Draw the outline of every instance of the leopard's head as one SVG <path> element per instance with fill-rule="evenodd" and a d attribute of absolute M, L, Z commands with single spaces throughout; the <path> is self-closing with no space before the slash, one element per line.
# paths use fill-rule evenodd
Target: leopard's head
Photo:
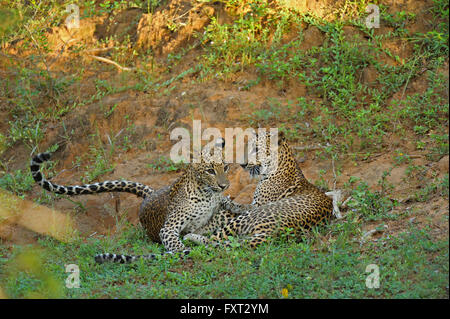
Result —
<path fill-rule="evenodd" d="M 223 150 L 225 143 L 224 139 L 218 139 L 214 147 L 218 150 L 215 154 L 212 149 L 204 149 L 202 152 L 200 162 L 191 164 L 191 168 L 198 183 L 200 185 L 208 190 L 215 192 L 221 192 L 227 189 L 230 185 L 227 174 L 231 165 L 224 163 L 223 156 Z"/>
<path fill-rule="evenodd" d="M 227 175 L 229 168 L 229 164 L 219 163 L 214 162 L 210 163 L 205 163 L 193 164 L 192 169 L 193 167 L 194 173 L 198 183 L 203 187 L 214 192 L 221 192 L 227 189 L 230 184 Z"/>
<path fill-rule="evenodd" d="M 288 144 L 283 132 L 278 132 L 277 140 L 272 131 L 266 131 L 263 137 L 256 134 L 254 134 L 244 148 L 244 162 L 241 167 L 248 171 L 252 177 L 263 175 L 263 176 L 278 169 L 278 164 L 281 158 L 283 158 L 286 153 L 290 152 Z M 275 138 L 273 142 L 270 141 Z"/>

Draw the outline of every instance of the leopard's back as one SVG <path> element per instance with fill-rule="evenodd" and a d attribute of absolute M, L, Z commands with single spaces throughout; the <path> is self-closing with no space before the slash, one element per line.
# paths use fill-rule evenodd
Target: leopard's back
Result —
<path fill-rule="evenodd" d="M 40 171 L 40 166 L 51 158 L 48 153 L 39 154 L 32 159 L 30 169 L 33 177 L 40 186 L 49 191 L 60 194 L 75 195 L 92 194 L 106 192 L 128 192 L 144 198 L 139 210 L 139 219 L 144 229 L 151 240 L 163 243 L 165 249 L 169 252 L 185 252 L 186 249 L 179 236 L 187 232 L 205 232 L 204 226 L 210 225 L 217 228 L 220 222 L 224 223 L 223 218 L 211 218 L 220 212 L 221 205 L 225 210 L 232 206 L 229 199 L 224 197 L 222 193 L 229 185 L 227 173 L 229 165 L 223 163 L 222 158 L 214 158 L 215 155 L 209 156 L 209 149 L 206 153 L 202 153 L 201 161 L 189 164 L 182 175 L 171 185 L 156 191 L 145 185 L 136 182 L 126 181 L 107 181 L 98 183 L 70 186 L 58 185 L 47 180 Z M 101 262 L 109 260 L 120 262 L 126 262 L 135 260 L 136 256 L 119 255 L 106 253 L 96 256 L 96 261 Z M 227 218 L 229 211 L 222 217 Z M 220 142 L 222 149 L 225 142 Z"/>
<path fill-rule="evenodd" d="M 297 232 L 302 232 L 321 223 L 332 216 L 333 202 L 328 196 L 305 178 L 284 136 L 279 136 L 279 142 L 276 156 L 278 156 L 275 166 L 273 159 L 274 154 L 268 152 L 265 161 L 261 161 L 251 165 L 248 163 L 242 166 L 251 172 L 256 172 L 255 176 L 268 171 L 262 177 L 255 190 L 253 201 L 253 207 L 245 214 L 235 217 L 224 227 L 220 229 L 210 238 L 214 241 L 221 241 L 229 237 L 227 236 L 248 237 L 250 246 L 257 246 L 271 236 L 276 236 L 282 229 L 289 228 Z M 210 241 L 207 237 L 188 234 L 187 238 L 206 245 Z M 258 141 L 257 147 L 269 149 L 268 143 Z"/>
<path fill-rule="evenodd" d="M 283 133 L 278 135 L 278 146 L 276 154 L 270 153 L 269 136 L 263 141 L 258 140 L 256 143 L 259 148 L 265 148 L 266 152 L 266 157 L 264 161 L 260 161 L 256 163 L 257 168 L 256 171 L 260 172 L 265 170 L 270 172 L 266 175 L 263 175 L 256 188 L 253 198 L 253 205 L 260 206 L 286 198 L 302 194 L 310 194 L 309 197 L 314 198 L 319 203 L 326 205 L 330 204 L 329 198 L 319 189 L 307 180 L 302 171 Z M 252 164 L 247 163 L 247 165 L 243 165 L 244 169 L 251 171 L 253 170 Z M 273 160 L 274 156 L 277 156 L 277 161 Z"/>
<path fill-rule="evenodd" d="M 167 186 L 156 191 L 152 195 L 145 197 L 140 206 L 138 216 L 139 216 L 139 220 L 148 237 L 155 242 L 161 242 L 159 235 L 160 231 L 163 226 L 168 214 L 168 204 L 170 201 L 170 196 L 171 186 Z"/>
<path fill-rule="evenodd" d="M 284 198 L 277 201 L 253 208 L 245 215 L 238 216 L 229 223 L 225 228 L 225 233 L 243 236 L 247 236 L 256 234 L 273 235 L 287 228 L 305 231 L 331 217 L 332 211 L 328 202 L 329 198 L 324 198 L 319 202 L 317 194 L 309 193 L 303 193 Z"/>

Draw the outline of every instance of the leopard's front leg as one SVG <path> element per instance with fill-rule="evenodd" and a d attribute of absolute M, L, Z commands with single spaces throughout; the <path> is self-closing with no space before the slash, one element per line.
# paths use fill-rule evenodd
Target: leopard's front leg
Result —
<path fill-rule="evenodd" d="M 246 214 L 249 210 L 253 208 L 254 207 L 250 204 L 240 204 L 235 202 L 231 200 L 229 196 L 223 196 L 220 203 L 220 209 L 229 211 L 234 214 L 237 215 Z"/>
<path fill-rule="evenodd" d="M 223 196 L 219 205 L 219 211 L 213 215 L 207 223 L 202 227 L 192 232 L 196 234 L 202 235 L 210 233 L 211 234 L 223 228 L 236 217 L 240 215 L 245 214 L 252 208 L 252 205 L 235 203 L 228 197 Z"/>
<path fill-rule="evenodd" d="M 180 238 L 180 234 L 179 230 L 175 227 L 163 227 L 160 231 L 160 238 L 164 246 L 167 253 L 171 253 L 182 252 L 186 253 L 190 250 L 189 249 L 185 247 Z"/>

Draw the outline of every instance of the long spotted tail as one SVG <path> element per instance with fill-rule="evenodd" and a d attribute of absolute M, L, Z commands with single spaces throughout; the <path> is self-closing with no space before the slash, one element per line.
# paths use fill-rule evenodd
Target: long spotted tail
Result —
<path fill-rule="evenodd" d="M 59 194 L 73 195 L 92 194 L 107 192 L 128 192 L 144 198 L 152 193 L 154 190 L 148 186 L 137 182 L 114 180 L 116 181 L 106 181 L 98 183 L 72 186 L 66 186 L 55 184 L 47 180 L 40 171 L 40 166 L 45 162 L 49 160 L 51 156 L 49 153 L 40 153 L 31 159 L 30 169 L 34 180 L 42 187 L 48 191 Z"/>
<path fill-rule="evenodd" d="M 96 263 L 102 264 L 103 263 L 107 262 L 120 263 L 122 264 L 127 263 L 131 263 L 137 260 L 141 259 L 148 260 L 152 260 L 156 259 L 158 255 L 163 256 L 170 254 L 175 254 L 171 252 L 166 252 L 164 253 L 159 254 L 139 255 L 126 255 L 107 253 L 96 255 L 94 258 Z M 189 254 L 191 250 L 187 249 L 179 253 L 181 256 L 185 256 Z"/>

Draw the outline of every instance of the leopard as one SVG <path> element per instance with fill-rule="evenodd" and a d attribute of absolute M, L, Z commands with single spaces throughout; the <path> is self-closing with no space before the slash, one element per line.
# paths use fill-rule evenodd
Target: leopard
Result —
<path fill-rule="evenodd" d="M 255 190 L 251 207 L 244 213 L 231 219 L 225 226 L 216 230 L 212 235 L 208 236 L 197 234 L 188 234 L 184 236 L 184 240 L 189 240 L 201 245 L 229 245 L 229 237 L 237 238 L 246 242 L 251 248 L 255 248 L 270 238 L 278 237 L 287 227 L 302 236 L 313 227 L 322 223 L 333 216 L 333 200 L 328 193 L 324 192 L 306 179 L 283 132 L 272 132 L 268 131 L 264 134 L 254 134 L 253 139 L 253 148 L 249 154 L 258 154 L 256 160 L 251 162 L 247 156 L 241 166 L 249 172 L 251 176 L 260 178 Z M 275 133 L 277 137 L 277 147 L 273 148 L 270 143 Z M 246 145 L 246 154 L 248 146 Z"/>
<path fill-rule="evenodd" d="M 40 153 L 32 158 L 30 168 L 34 181 L 47 191 L 59 194 L 72 195 L 95 194 L 105 192 L 125 192 L 134 194 L 143 199 L 138 212 L 139 220 L 148 237 L 153 241 L 162 243 L 166 251 L 162 254 L 172 254 L 176 253 L 189 254 L 190 250 L 183 244 L 180 237 L 187 233 L 204 234 L 210 233 L 226 225 L 230 220 L 243 212 L 243 206 L 232 202 L 230 198 L 222 194 L 230 185 L 227 175 L 230 165 L 217 158 L 213 158 L 204 152 L 197 163 L 189 163 L 182 174 L 170 185 L 157 190 L 138 182 L 123 180 L 115 180 L 96 183 L 70 186 L 59 185 L 46 179 L 41 171 L 42 164 L 50 160 L 51 153 Z M 140 255 L 129 255 L 105 253 L 94 256 L 95 262 L 100 263 L 108 261 L 120 263 L 128 263 L 140 259 L 155 259 L 158 254 Z M 218 140 L 215 145 L 223 148 L 224 140 Z"/>

